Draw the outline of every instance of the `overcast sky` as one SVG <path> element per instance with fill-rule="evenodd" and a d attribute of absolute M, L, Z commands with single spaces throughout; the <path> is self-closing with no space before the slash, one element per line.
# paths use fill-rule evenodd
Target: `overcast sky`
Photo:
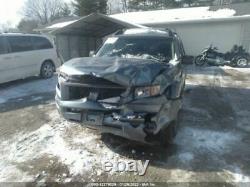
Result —
<path fill-rule="evenodd" d="M 0 0 L 0 25 L 7 24 L 13 26 L 15 26 L 20 21 L 21 17 L 22 17 L 21 12 L 23 5 L 26 0 Z M 69 2 L 72 0 L 63 0 L 61 1 Z"/>

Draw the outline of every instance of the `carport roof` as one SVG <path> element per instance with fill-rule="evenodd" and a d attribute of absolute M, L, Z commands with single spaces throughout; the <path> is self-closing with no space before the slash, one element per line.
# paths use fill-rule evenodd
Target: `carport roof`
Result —
<path fill-rule="evenodd" d="M 107 35 L 115 32 L 118 30 L 126 28 L 146 28 L 143 26 L 139 25 L 130 23 L 106 16 L 102 14 L 94 13 L 96 14 L 91 14 L 61 28 L 59 28 L 51 32 L 52 34 L 73 35 L 78 35 L 96 37 L 103 37 Z"/>

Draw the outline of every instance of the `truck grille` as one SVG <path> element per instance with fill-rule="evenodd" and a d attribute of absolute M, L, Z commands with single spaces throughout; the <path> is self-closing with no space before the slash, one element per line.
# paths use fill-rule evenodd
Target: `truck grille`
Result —
<path fill-rule="evenodd" d="M 60 87 L 61 89 L 61 99 L 64 100 L 75 100 L 84 98 L 88 97 L 91 99 L 97 100 L 101 100 L 119 96 L 126 91 L 126 87 L 124 87 L 120 85 L 104 79 L 103 78 L 99 78 L 92 76 L 82 76 L 80 79 L 76 80 L 77 79 L 70 80 L 67 82 L 63 82 Z"/>

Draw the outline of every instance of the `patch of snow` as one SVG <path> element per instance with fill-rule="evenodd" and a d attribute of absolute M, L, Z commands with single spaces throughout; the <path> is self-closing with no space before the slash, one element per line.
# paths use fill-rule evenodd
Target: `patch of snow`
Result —
<path fill-rule="evenodd" d="M 17 98 L 31 95 L 41 93 L 47 92 L 51 92 L 55 91 L 57 81 L 57 77 L 55 75 L 53 78 L 46 80 L 38 79 L 40 80 L 28 80 L 23 83 L 11 83 L 9 84 L 14 84 L 9 87 L 5 88 L 0 88 L 0 104 L 6 103 L 8 100 Z"/>
<path fill-rule="evenodd" d="M 48 114 L 51 119 L 50 124 L 45 124 L 35 131 L 27 133 L 25 132 L 20 132 L 16 134 L 8 140 L 2 141 L 0 143 L 1 150 L 0 151 L 0 179 L 5 182 L 21 181 L 25 180 L 31 181 L 35 180 L 36 173 L 32 173 L 32 168 L 30 168 L 30 174 L 26 176 L 24 172 L 22 176 L 12 177 L 17 173 L 16 169 L 19 164 L 25 163 L 35 159 L 42 159 L 43 157 L 56 158 L 59 162 L 67 167 L 70 175 L 66 177 L 68 182 L 70 177 L 84 174 L 87 175 L 95 175 L 97 172 L 99 176 L 105 171 L 101 169 L 105 161 L 113 161 L 114 159 L 125 160 L 108 148 L 105 144 L 96 149 L 96 146 L 103 143 L 102 142 L 98 142 L 100 137 L 96 134 L 89 133 L 88 129 L 81 129 L 81 131 L 76 131 L 77 134 L 73 136 L 68 131 L 78 127 L 78 126 L 63 120 L 59 117 L 59 115 L 56 111 Z M 53 161 L 48 164 L 55 164 Z M 6 169 L 8 169 L 8 173 L 6 175 Z M 109 174 L 115 173 L 113 171 Z"/>
<path fill-rule="evenodd" d="M 38 101 L 43 99 L 43 97 L 32 97 L 31 101 Z"/>
<path fill-rule="evenodd" d="M 191 171 L 189 171 L 182 169 L 178 169 L 178 168 L 176 169 L 171 169 L 170 174 L 169 178 L 168 176 L 168 181 L 166 182 L 171 183 L 187 183 L 198 182 L 193 178 L 195 177 L 191 177 L 195 175 L 195 172 Z M 183 186 L 185 185 L 181 185 L 179 186 Z M 209 182 L 211 182 L 210 180 Z"/>
<path fill-rule="evenodd" d="M 73 20 L 75 21 L 70 21 L 58 23 L 52 25 L 48 27 L 45 28 L 49 29 L 58 29 L 69 25 L 77 21 L 78 20 Z"/>
<path fill-rule="evenodd" d="M 250 68 L 240 68 L 228 66 L 225 66 L 221 67 L 222 69 L 229 70 L 233 70 L 246 73 L 250 73 Z"/>
<path fill-rule="evenodd" d="M 215 131 L 207 129 L 201 129 L 189 127 L 185 127 L 180 130 L 175 140 L 177 144 L 182 146 L 184 147 L 188 147 L 192 150 L 193 149 L 197 150 L 197 149 L 201 150 L 203 149 L 207 151 L 215 152 L 219 154 L 224 154 L 222 153 L 230 152 L 233 147 L 237 145 L 240 141 L 242 137 L 240 134 L 229 132 L 223 132 Z"/>
<path fill-rule="evenodd" d="M 67 183 L 71 182 L 72 179 L 70 178 L 66 178 L 64 182 Z"/>
<path fill-rule="evenodd" d="M 222 72 L 228 73 L 232 70 L 237 72 L 246 74 L 247 76 L 246 72 L 250 74 L 250 68 L 235 68 L 233 69 L 226 66 L 227 67 L 207 67 L 203 69 L 195 69 L 187 68 L 187 73 L 186 83 L 188 87 L 197 86 L 209 86 L 213 87 L 232 88 L 230 87 L 237 88 L 250 88 L 250 80 L 243 80 L 237 81 L 239 80 L 232 80 L 231 76 L 222 75 Z"/>
<path fill-rule="evenodd" d="M 232 182 L 239 183 L 249 183 L 250 181 L 250 177 L 243 174 L 242 170 L 237 166 L 234 166 L 230 169 L 232 170 L 227 170 L 227 174 L 228 173 L 233 177 Z"/>
<path fill-rule="evenodd" d="M 50 154 L 57 157 L 64 164 L 68 166 L 70 174 L 73 175 L 81 174 L 92 169 L 92 162 L 94 161 L 87 150 L 76 149 L 72 149 L 71 147 L 67 145 L 65 141 L 61 136 L 60 134 L 56 134 L 55 136 L 54 134 L 53 140 L 44 151 L 44 153 Z"/>
<path fill-rule="evenodd" d="M 193 20 L 216 19 L 214 18 L 226 18 L 234 16 L 236 12 L 235 10 L 226 8 L 222 9 L 218 9 L 217 11 L 211 11 L 209 7 L 195 7 L 191 8 L 187 8 L 171 9 L 166 10 L 148 11 L 126 13 L 111 15 L 112 18 L 115 18 L 124 21 L 137 24 L 148 24 L 152 23 L 153 24 L 157 23 L 172 22 L 182 21 Z"/>
<path fill-rule="evenodd" d="M 26 172 L 22 171 L 15 166 L 11 164 L 8 164 L 2 160 L 0 162 L 0 170 L 1 168 L 0 175 L 0 182 L 7 182 L 5 181 L 12 182 L 19 181 L 26 182 L 33 181 L 31 180 L 35 177 L 31 175 L 30 175 Z"/>

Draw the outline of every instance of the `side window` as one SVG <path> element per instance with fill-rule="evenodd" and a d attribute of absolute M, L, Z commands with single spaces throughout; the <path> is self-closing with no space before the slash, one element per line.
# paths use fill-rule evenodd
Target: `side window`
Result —
<path fill-rule="evenodd" d="M 50 41 L 47 39 L 43 37 L 32 37 L 33 42 L 35 50 L 36 49 L 48 49 L 53 48 L 53 47 Z"/>
<path fill-rule="evenodd" d="M 6 43 L 3 37 L 0 37 L 0 55 L 3 54 L 9 53 L 8 52 L 8 48 Z"/>
<path fill-rule="evenodd" d="M 33 50 L 33 46 L 32 44 L 31 37 L 25 36 L 8 36 L 7 38 L 9 42 L 11 49 L 12 52 L 20 52 L 29 51 Z"/>

